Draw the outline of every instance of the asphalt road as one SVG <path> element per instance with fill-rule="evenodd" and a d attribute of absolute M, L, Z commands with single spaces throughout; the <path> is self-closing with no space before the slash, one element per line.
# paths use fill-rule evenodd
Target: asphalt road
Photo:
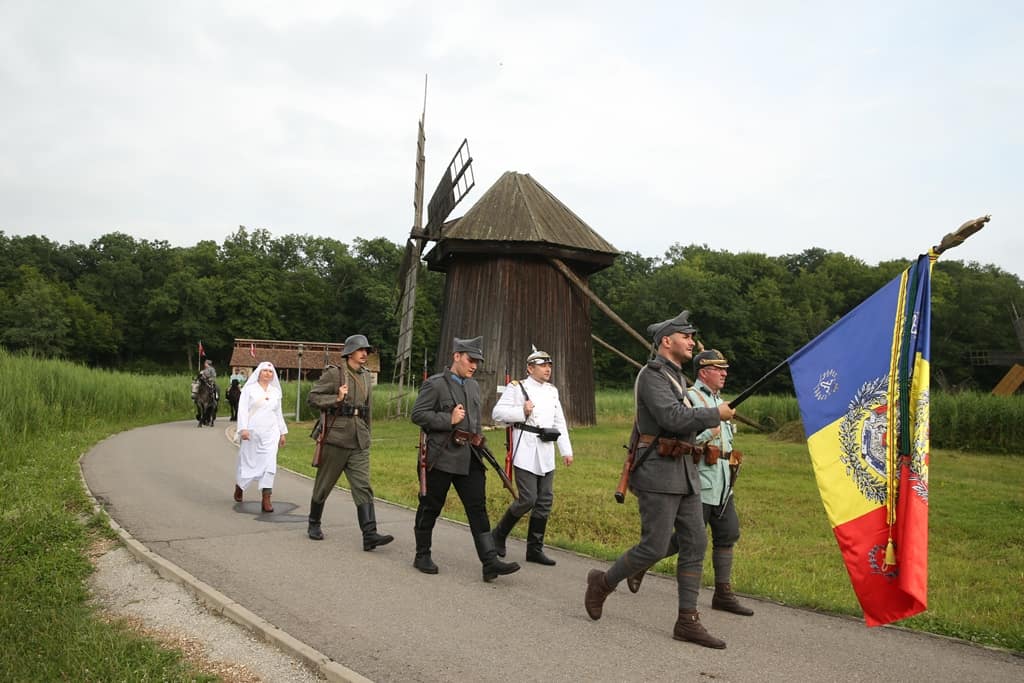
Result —
<path fill-rule="evenodd" d="M 583 607 L 586 572 L 607 564 L 564 551 L 547 550 L 559 563 L 551 568 L 523 562 L 524 543 L 510 538 L 508 556 L 524 565 L 521 572 L 484 584 L 468 527 L 440 520 L 435 530 L 433 556 L 441 573 L 432 577 L 414 570 L 413 510 L 377 501 L 378 529 L 396 536 L 393 544 L 363 553 L 353 504 L 347 492 L 337 489 L 327 502 L 324 517 L 325 542 L 312 542 L 305 535 L 311 479 L 281 470 L 276 478 L 273 515 L 260 514 L 257 492 L 251 488 L 242 504 L 232 501 L 236 449 L 225 437 L 223 420 L 214 428 L 196 428 L 194 421 L 153 426 L 116 435 L 95 446 L 81 461 L 87 485 L 113 519 L 144 545 L 295 638 L 374 681 L 670 681 L 712 679 L 723 681 L 1024 681 L 1024 658 L 954 640 L 892 628 L 867 629 L 862 622 L 743 598 L 757 612 L 750 618 L 710 610 L 710 591 L 702 591 L 699 604 L 704 625 L 728 643 L 727 650 L 711 650 L 670 638 L 677 605 L 674 579 L 649 575 L 636 596 L 623 585 L 606 601 L 603 619 L 591 622 Z"/>

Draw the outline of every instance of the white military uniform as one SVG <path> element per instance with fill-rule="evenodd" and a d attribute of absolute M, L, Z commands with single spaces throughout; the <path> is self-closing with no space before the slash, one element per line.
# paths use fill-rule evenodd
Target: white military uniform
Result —
<path fill-rule="evenodd" d="M 528 377 L 521 382 L 535 407 L 528 419 L 524 411 L 525 398 L 517 380 L 507 385 L 492 411 L 492 417 L 495 421 L 508 425 L 523 423 L 531 426 L 553 428 L 561 433 L 556 442 L 543 442 L 538 434 L 514 428 L 512 434 L 512 446 L 514 450 L 513 466 L 541 476 L 555 469 L 555 444 L 563 458 L 573 455 L 563 410 L 560 402 L 558 389 L 549 382 L 542 383 Z"/>

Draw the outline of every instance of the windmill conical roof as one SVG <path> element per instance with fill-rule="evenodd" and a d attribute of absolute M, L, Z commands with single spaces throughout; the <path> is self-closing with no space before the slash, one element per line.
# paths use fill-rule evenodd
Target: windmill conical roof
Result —
<path fill-rule="evenodd" d="M 615 257 L 619 252 L 541 184 L 528 174 L 506 171 L 487 191 L 466 214 L 442 231 L 440 242 L 454 240 L 500 242 L 539 243 Z"/>

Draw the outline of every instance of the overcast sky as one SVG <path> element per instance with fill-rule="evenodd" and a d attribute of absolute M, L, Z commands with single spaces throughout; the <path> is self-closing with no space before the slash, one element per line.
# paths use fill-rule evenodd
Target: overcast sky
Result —
<path fill-rule="evenodd" d="M 989 263 L 1024 276 L 1024 4 L 1009 2 L 575 2 L 553 0 L 410 2 L 199 1 L 184 2 L 0 0 L 0 229 L 10 235 L 40 234 L 61 243 L 86 243 L 112 230 L 188 247 L 205 238 L 221 242 L 241 224 L 282 234 L 327 235 L 349 243 L 356 237 L 384 237 L 402 244 L 411 225 L 416 133 L 427 73 L 427 198 L 462 139 L 468 137 L 477 185 L 453 215 L 461 215 L 507 170 L 529 173 L 617 248 L 657 257 L 675 243 L 780 255 L 820 246 L 868 261 L 912 258 L 968 219 L 991 213 L 993 222 L 946 258 Z"/>

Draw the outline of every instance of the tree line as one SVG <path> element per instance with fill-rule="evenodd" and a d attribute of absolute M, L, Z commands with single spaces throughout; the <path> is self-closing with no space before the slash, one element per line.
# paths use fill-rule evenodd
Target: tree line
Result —
<path fill-rule="evenodd" d="M 397 277 L 404 247 L 383 238 L 353 240 L 349 245 L 333 238 L 302 235 L 272 236 L 268 230 L 241 227 L 219 244 L 207 239 L 187 248 L 111 232 L 87 244 L 58 244 L 42 236 L 8 236 L 0 230 L 0 343 L 9 350 L 69 359 L 93 366 L 149 372 L 192 369 L 199 339 L 214 362 L 226 366 L 235 338 L 336 341 L 356 332 L 365 334 L 380 350 L 383 381 L 390 380 L 398 334 Z M 759 378 L 906 268 L 904 259 L 870 265 L 852 256 L 816 248 L 781 256 L 714 250 L 704 245 L 676 245 L 657 258 L 624 251 L 612 266 L 590 277 L 590 287 L 633 328 L 643 333 L 648 324 L 690 309 L 703 343 L 721 350 L 731 361 L 730 386 L 737 390 Z M 968 350 L 1021 351 L 1011 319 L 1024 303 L 1024 281 L 995 266 L 940 259 L 933 270 L 932 369 L 939 387 L 991 389 L 1008 368 L 969 365 Z M 420 268 L 413 339 L 414 365 L 434 356 L 442 313 L 444 275 Z M 648 350 L 592 306 L 593 333 L 638 361 L 646 360 Z M 595 375 L 599 386 L 628 386 L 636 368 L 595 344 Z M 781 373 L 765 391 L 787 391 L 788 373 Z"/>

